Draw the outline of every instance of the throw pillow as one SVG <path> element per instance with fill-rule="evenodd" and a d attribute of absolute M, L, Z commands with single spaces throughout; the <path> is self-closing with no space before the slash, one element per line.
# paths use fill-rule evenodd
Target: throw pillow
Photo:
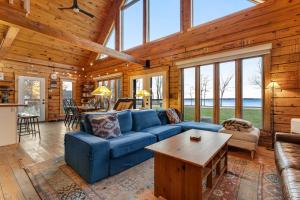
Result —
<path fill-rule="evenodd" d="M 94 135 L 100 137 L 104 139 L 109 139 L 118 137 L 122 135 L 121 132 L 118 119 L 117 116 L 117 114 L 109 114 L 107 115 L 98 116 L 96 117 L 90 118 L 90 122 L 92 127 L 93 133 Z"/>
<path fill-rule="evenodd" d="M 224 128 L 228 130 L 239 131 L 246 132 L 251 131 L 252 127 L 253 127 L 252 123 L 246 120 L 241 119 L 237 118 L 232 118 L 225 120 L 222 124 Z"/>
<path fill-rule="evenodd" d="M 166 112 L 167 116 L 171 125 L 172 124 L 180 123 L 181 121 L 175 109 L 173 108 L 169 108 Z"/>

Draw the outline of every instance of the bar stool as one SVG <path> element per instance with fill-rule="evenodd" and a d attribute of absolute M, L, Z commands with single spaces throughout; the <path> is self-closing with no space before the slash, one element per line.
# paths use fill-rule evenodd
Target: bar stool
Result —
<path fill-rule="evenodd" d="M 20 143 L 21 136 L 30 135 L 31 135 L 36 137 L 36 134 L 39 134 L 39 138 L 41 139 L 39 123 L 38 116 L 31 115 L 22 113 L 20 114 L 18 114 L 18 127 L 17 129 L 19 137 L 19 141 Z"/>

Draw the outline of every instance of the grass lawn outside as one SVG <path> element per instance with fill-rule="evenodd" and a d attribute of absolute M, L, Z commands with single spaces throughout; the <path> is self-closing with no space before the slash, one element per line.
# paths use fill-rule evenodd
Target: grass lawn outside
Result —
<path fill-rule="evenodd" d="M 252 122 L 255 127 L 260 128 L 262 127 L 262 110 L 259 108 L 244 108 L 243 111 L 243 119 L 247 120 L 251 122 Z M 226 107 L 222 107 L 220 110 L 220 120 L 221 124 L 224 120 L 231 118 L 235 116 L 235 110 L 234 108 Z M 194 118 L 195 114 L 195 107 L 193 106 L 185 106 L 184 109 L 184 120 L 188 121 L 192 121 L 196 118 Z M 213 120 L 213 108 L 209 107 L 203 108 L 205 107 L 201 108 L 201 118 L 205 117 L 211 118 L 212 122 Z"/>

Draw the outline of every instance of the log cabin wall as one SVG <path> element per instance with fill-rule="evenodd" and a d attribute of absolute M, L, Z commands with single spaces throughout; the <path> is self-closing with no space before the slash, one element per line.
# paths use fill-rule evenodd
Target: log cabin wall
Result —
<path fill-rule="evenodd" d="M 300 117 L 300 41 L 300 1 L 296 0 L 269 0 L 269 1 L 251 8 L 194 28 L 189 28 L 181 32 L 153 42 L 147 43 L 141 46 L 125 51 L 129 54 L 142 58 L 151 60 L 151 71 L 159 71 L 162 69 L 169 68 L 169 106 L 172 107 L 180 108 L 181 91 L 180 71 L 174 63 L 177 61 L 199 56 L 217 53 L 240 48 L 254 46 L 261 44 L 272 43 L 273 47 L 271 53 L 269 64 L 270 72 L 264 74 L 266 82 L 275 81 L 281 86 L 281 90 L 276 90 L 275 99 L 275 131 L 290 132 L 290 119 L 294 117 Z M 88 76 L 92 75 L 93 77 L 121 72 L 123 73 L 123 92 L 124 96 L 129 96 L 129 76 L 143 74 L 147 72 L 142 66 L 122 62 L 108 58 L 102 61 L 98 61 L 91 67 L 87 69 Z M 266 100 L 268 103 L 270 98 L 268 94 L 269 89 L 265 88 Z M 265 110 L 266 117 L 270 119 L 270 110 Z M 118 18 L 116 18 L 116 24 L 118 24 Z"/>
<path fill-rule="evenodd" d="M 0 63 L 0 72 L 3 72 L 5 80 L 14 82 L 15 91 L 9 98 L 9 103 L 17 102 L 18 91 L 16 78 L 19 76 L 23 76 L 38 77 L 45 78 L 46 83 L 45 86 L 46 100 L 45 98 L 46 106 L 46 121 L 55 121 L 63 118 L 63 115 L 61 111 L 61 100 L 62 102 L 61 95 L 61 79 L 68 79 L 72 80 L 75 84 L 73 88 L 75 92 L 75 99 L 77 103 L 80 103 L 80 91 L 80 87 L 82 79 L 79 75 L 74 73 L 74 70 L 68 69 L 53 68 L 51 67 L 41 65 L 26 63 L 17 62 L 13 61 L 2 60 Z M 54 69 L 58 73 L 57 88 L 50 88 L 50 76 Z"/>

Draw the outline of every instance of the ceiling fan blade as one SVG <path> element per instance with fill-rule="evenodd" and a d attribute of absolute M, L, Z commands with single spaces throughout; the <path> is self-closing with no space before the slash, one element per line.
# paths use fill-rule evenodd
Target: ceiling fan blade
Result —
<path fill-rule="evenodd" d="M 79 8 L 79 11 L 87 15 L 92 18 L 96 17 L 92 14 L 86 11 Z"/>
<path fill-rule="evenodd" d="M 69 9 L 73 9 L 73 5 L 72 7 L 67 7 L 57 8 L 61 10 Z"/>

